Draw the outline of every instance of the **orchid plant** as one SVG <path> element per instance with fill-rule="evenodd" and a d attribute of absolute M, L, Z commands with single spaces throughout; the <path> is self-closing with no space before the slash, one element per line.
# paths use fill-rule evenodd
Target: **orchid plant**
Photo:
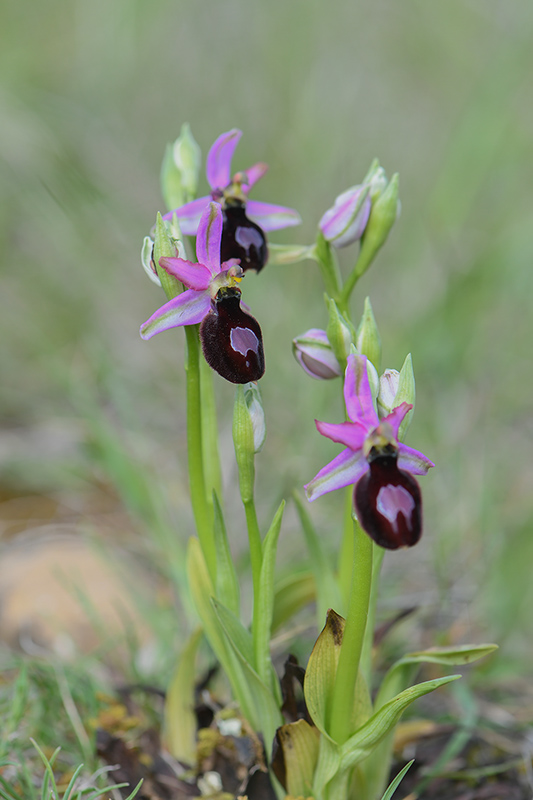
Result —
<path fill-rule="evenodd" d="M 187 435 L 190 490 L 198 537 L 189 539 L 188 584 L 202 627 L 187 643 L 168 695 L 166 714 L 167 746 L 180 759 L 194 765 L 196 728 L 192 701 L 194 665 L 201 636 L 205 636 L 230 685 L 238 720 L 261 736 L 274 792 L 278 797 L 323 800 L 389 800 L 410 765 L 406 765 L 388 786 L 395 727 L 405 709 L 416 699 L 459 677 L 453 674 L 413 685 L 417 667 L 425 661 L 448 666 L 470 662 L 493 651 L 494 645 L 445 647 L 407 654 L 391 667 L 378 688 L 374 680 L 372 658 L 379 572 L 385 551 L 416 545 L 422 533 L 422 498 L 417 478 L 434 466 L 428 457 L 403 442 L 415 403 L 414 378 L 410 354 L 399 371 L 386 369 L 380 377 L 381 345 L 377 325 L 368 298 L 358 326 L 352 320 L 350 305 L 353 288 L 381 249 L 398 215 L 398 175 L 389 180 L 376 160 L 361 183 L 342 193 L 319 221 L 315 243 L 308 245 L 267 245 L 266 233 L 301 221 L 295 210 L 248 199 L 248 193 L 267 169 L 262 162 L 231 177 L 231 163 L 241 132 L 235 129 L 218 137 L 207 155 L 208 195 L 196 198 L 200 165 L 199 150 L 187 125 L 167 151 L 162 172 L 162 190 L 170 211 L 158 217 L 152 236 L 144 240 L 143 263 L 149 275 L 163 287 L 168 300 L 140 328 L 144 340 L 171 328 L 184 327 L 186 337 Z M 313 569 L 313 576 L 294 575 L 288 591 L 276 592 L 275 561 L 284 505 L 280 505 L 267 532 L 260 529 L 255 507 L 255 458 L 266 436 L 259 384 L 265 369 L 261 327 L 241 301 L 241 284 L 247 270 L 261 271 L 269 259 L 283 264 L 310 258 L 318 265 L 326 293 L 327 324 L 293 339 L 296 359 L 310 377 L 321 380 L 342 377 L 346 418 L 335 422 L 316 422 L 317 431 L 345 449 L 303 485 L 309 502 L 330 491 L 347 491 L 338 570 L 331 566 L 300 491 L 294 495 Z M 242 621 L 239 581 L 226 534 L 222 502 L 212 370 L 236 385 L 233 438 L 249 544 L 253 598 L 251 626 Z M 271 658 L 272 633 L 312 598 L 316 601 L 320 632 L 306 666 L 303 684 L 305 712 L 290 711 Z M 358 241 L 360 247 L 352 269 L 343 278 L 335 252 Z M 188 259 L 184 235 L 195 238 L 196 261 Z"/>

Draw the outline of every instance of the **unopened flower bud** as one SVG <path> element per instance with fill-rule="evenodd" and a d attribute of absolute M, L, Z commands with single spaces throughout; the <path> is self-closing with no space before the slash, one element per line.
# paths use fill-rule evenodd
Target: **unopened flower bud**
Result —
<path fill-rule="evenodd" d="M 253 421 L 245 397 L 245 391 L 243 385 L 238 385 L 235 398 L 233 420 L 233 438 L 239 477 L 239 482 L 241 497 L 245 504 L 253 498 L 253 491 L 255 476 L 255 468 L 254 459 L 255 449 Z"/>
<path fill-rule="evenodd" d="M 326 331 L 332 350 L 344 372 L 346 360 L 355 337 L 353 328 L 350 327 L 348 321 L 341 314 L 335 301 L 327 296 L 326 301 L 329 314 L 328 323 Z"/>
<path fill-rule="evenodd" d="M 377 401 L 379 418 L 385 417 L 395 408 L 406 402 L 413 406 L 400 425 L 398 439 L 403 440 L 411 421 L 414 409 L 416 396 L 414 375 L 411 354 L 407 354 L 400 372 L 393 369 L 385 370 L 380 379 L 380 387 Z"/>
<path fill-rule="evenodd" d="M 378 371 L 380 367 L 381 357 L 381 341 L 377 325 L 369 298 L 365 298 L 363 315 L 357 331 L 356 340 L 356 345 L 360 354 L 365 355 Z"/>
<path fill-rule="evenodd" d="M 307 374 L 316 379 L 323 380 L 331 379 L 340 376 L 342 372 L 340 365 L 332 349 L 326 332 L 319 329 L 311 329 L 293 340 L 293 352 L 298 362 Z"/>
<path fill-rule="evenodd" d="M 370 188 L 370 197 L 372 202 L 375 202 L 385 189 L 388 183 L 385 171 L 376 157 L 373 161 L 363 181 L 364 184 L 369 184 Z"/>
<path fill-rule="evenodd" d="M 173 144 L 167 145 L 160 176 L 162 194 L 168 209 L 176 208 L 193 199 L 196 194 L 201 158 L 201 151 L 191 132 L 189 124 L 183 123 L 180 135 Z"/>
<path fill-rule="evenodd" d="M 371 201 L 369 193 L 370 189 L 369 185 L 362 184 L 352 187 L 337 197 L 333 206 L 325 212 L 320 221 L 319 226 L 326 240 L 336 247 L 345 247 L 358 240 L 364 232 L 369 217 L 371 206 Z"/>
<path fill-rule="evenodd" d="M 397 218 L 399 209 L 399 177 L 397 172 L 392 178 L 388 185 L 372 204 L 369 218 L 361 242 L 361 248 L 358 261 L 358 276 L 360 277 L 369 266 L 379 250 L 385 242 L 392 227 Z"/>
<path fill-rule="evenodd" d="M 254 382 L 249 382 L 243 386 L 244 392 L 244 399 L 250 418 L 252 425 L 253 433 L 254 453 L 258 453 L 262 449 L 266 436 L 266 430 L 265 417 L 261 394 L 258 384 Z"/>

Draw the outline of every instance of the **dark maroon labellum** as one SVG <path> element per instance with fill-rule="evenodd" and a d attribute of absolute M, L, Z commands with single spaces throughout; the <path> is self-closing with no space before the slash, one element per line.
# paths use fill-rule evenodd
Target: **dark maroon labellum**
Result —
<path fill-rule="evenodd" d="M 397 466 L 397 455 L 384 454 L 369 458 L 369 470 L 356 484 L 354 492 L 354 502 L 358 520 L 361 526 L 376 543 L 385 549 L 396 549 L 400 547 L 409 547 L 417 543 L 422 534 L 422 514 L 421 493 L 417 482 L 411 475 Z"/>
<path fill-rule="evenodd" d="M 204 356 L 208 364 L 225 379 L 233 383 L 245 383 L 258 380 L 263 376 L 265 369 L 264 355 L 261 328 L 255 318 L 243 311 L 240 305 L 240 289 L 221 289 L 212 304 L 212 309 L 201 323 L 200 335 Z"/>
<path fill-rule="evenodd" d="M 267 262 L 268 252 L 266 238 L 261 228 L 246 216 L 244 204 L 229 204 L 223 211 L 223 225 L 221 241 L 221 263 L 233 258 L 240 258 L 240 266 L 244 271 L 251 269 L 259 272 Z"/>

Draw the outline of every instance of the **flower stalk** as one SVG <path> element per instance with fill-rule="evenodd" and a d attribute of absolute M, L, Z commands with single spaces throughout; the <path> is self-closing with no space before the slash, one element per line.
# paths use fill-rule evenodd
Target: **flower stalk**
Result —
<path fill-rule="evenodd" d="M 339 657 L 333 692 L 330 725 L 331 736 L 339 744 L 343 744 L 353 731 L 351 730 L 356 683 L 359 679 L 359 669 L 368 619 L 372 579 L 372 563 L 373 547 L 372 542 L 354 519 L 353 526 L 353 537 L 354 535 L 352 582 L 345 627 Z"/>

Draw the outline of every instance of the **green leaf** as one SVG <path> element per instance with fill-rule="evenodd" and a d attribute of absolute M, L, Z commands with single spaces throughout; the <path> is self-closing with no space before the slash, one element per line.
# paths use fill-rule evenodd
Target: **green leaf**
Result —
<path fill-rule="evenodd" d="M 270 642 L 274 604 L 274 576 L 277 547 L 285 504 L 282 500 L 263 543 L 263 552 L 259 588 L 259 597 L 254 598 L 255 605 L 253 615 L 253 634 L 255 661 L 256 670 L 261 680 L 267 684 L 271 678 L 272 669 L 270 651 Z M 280 700 L 279 689 L 279 683 L 276 679 L 272 689 Z"/>
<path fill-rule="evenodd" d="M 177 667 L 168 687 L 164 708 L 164 738 L 165 744 L 171 755 L 179 760 L 191 765 L 195 763 L 196 755 L 196 716 L 194 712 L 194 692 L 197 674 L 196 667 L 196 656 L 202 633 L 201 627 L 195 631 L 189 638 L 181 655 Z"/>
<path fill-rule="evenodd" d="M 281 726 L 276 733 L 277 748 L 272 767 L 277 778 L 291 796 L 308 796 L 312 789 L 314 774 L 318 759 L 320 734 L 317 728 L 311 726 L 305 720 L 301 719 L 295 722 Z"/>
<path fill-rule="evenodd" d="M 239 656 L 247 662 L 253 667 L 254 663 L 253 640 L 250 632 L 232 612 L 219 601 L 211 597 L 211 601 L 218 619 L 225 633 L 232 645 L 239 654 Z"/>
<path fill-rule="evenodd" d="M 314 600 L 316 596 L 315 581 L 314 575 L 310 572 L 295 573 L 297 574 L 292 573 L 279 580 L 276 585 L 274 597 L 274 604 L 272 624 L 272 632 L 276 631 L 295 614 Z"/>
<path fill-rule="evenodd" d="M 339 774 L 339 769 L 341 756 L 340 751 L 340 746 L 326 735 L 321 735 L 319 742 L 319 751 L 317 764 L 314 777 L 312 796 L 320 800 L 329 796 L 323 792 L 326 785 Z M 336 799 L 334 795 L 331 795 L 331 800 L 339 800 L 344 794 L 339 794 Z"/>
<path fill-rule="evenodd" d="M 227 643 L 238 661 L 241 672 L 241 685 L 233 688 L 245 716 L 255 729 L 260 731 L 263 735 L 268 758 L 270 758 L 272 743 L 276 730 L 283 722 L 278 699 L 274 696 L 270 688 L 260 678 L 250 662 L 250 640 L 245 636 L 248 632 L 233 616 L 227 609 L 222 610 L 220 603 L 214 602 L 212 607 L 220 623 L 221 629 L 227 638 Z M 268 683 L 272 685 L 272 676 L 273 670 L 271 666 L 271 674 L 267 676 Z"/>
<path fill-rule="evenodd" d="M 213 492 L 214 524 L 214 531 L 217 565 L 217 574 L 216 578 L 217 590 L 216 596 L 220 598 L 222 602 L 234 615 L 238 616 L 240 609 L 240 593 L 238 580 L 231 554 L 222 510 L 216 492 Z"/>
<path fill-rule="evenodd" d="M 415 667 L 422 663 L 433 663 L 448 666 L 456 666 L 471 663 L 482 658 L 498 649 L 498 645 L 485 643 L 478 645 L 468 645 L 441 647 L 437 647 L 407 654 L 394 664 L 385 675 L 376 699 L 376 708 L 378 708 L 407 685 L 412 678 Z"/>
<path fill-rule="evenodd" d="M 345 620 L 330 608 L 327 617 L 326 624 L 318 638 L 309 659 L 306 671 L 304 686 L 304 693 L 307 706 L 310 715 L 318 729 L 325 735 L 329 737 L 327 732 L 340 650 L 345 626 Z M 351 729 L 353 730 L 362 725 L 368 720 L 372 712 L 372 706 L 366 682 L 360 670 L 356 683 L 351 721 Z"/>
<path fill-rule="evenodd" d="M 309 658 L 306 670 L 304 685 L 304 694 L 308 711 L 313 721 L 322 734 L 329 737 L 327 733 L 328 720 L 344 626 L 344 619 L 331 608 L 327 615 L 326 623 L 318 637 Z"/>
<path fill-rule="evenodd" d="M 404 710 L 415 700 L 424 695 L 429 693 L 442 686 L 461 677 L 460 675 L 453 675 L 421 683 L 407 689 L 398 695 L 383 706 L 353 735 L 341 746 L 341 769 L 350 769 L 369 754 L 372 750 L 395 726 Z"/>
<path fill-rule="evenodd" d="M 249 685 L 242 664 L 228 638 L 215 611 L 211 599 L 214 595 L 213 587 L 198 539 L 190 538 L 187 559 L 189 582 L 191 592 L 207 638 L 229 681 L 235 698 L 240 705 L 243 714 L 254 729 L 259 730 L 260 721 L 252 689 Z"/>
<path fill-rule="evenodd" d="M 401 782 L 401 781 L 411 766 L 414 762 L 414 759 L 407 763 L 394 779 L 389 786 L 383 795 L 381 800 L 391 800 L 392 797 L 395 791 Z"/>

